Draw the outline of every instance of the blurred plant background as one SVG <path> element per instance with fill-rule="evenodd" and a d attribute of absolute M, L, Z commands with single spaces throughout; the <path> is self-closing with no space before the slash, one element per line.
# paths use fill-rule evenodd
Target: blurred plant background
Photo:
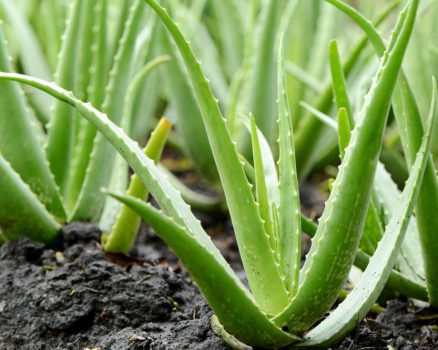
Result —
<path fill-rule="evenodd" d="M 219 99 L 221 108 L 230 121 L 230 130 L 240 143 L 243 154 L 249 156 L 249 139 L 239 121 L 239 115 L 253 113 L 259 126 L 273 147 L 275 131 L 275 36 L 278 30 L 280 16 L 284 11 L 287 1 L 277 1 L 277 6 L 270 6 L 270 0 L 239 1 L 235 0 L 167 0 L 167 7 L 190 40 Z M 297 161 L 301 179 L 305 179 L 311 172 L 338 162 L 336 134 L 325 125 L 315 129 L 313 124 L 322 124 L 302 105 L 302 101 L 333 117 L 335 111 L 331 96 L 324 95 L 330 82 L 328 43 L 332 38 L 337 40 L 342 59 L 346 60 L 352 55 L 363 35 L 354 23 L 331 5 L 321 0 L 299 1 L 288 27 L 286 44 L 287 48 L 288 88 L 296 134 Z M 142 141 L 150 132 L 163 112 L 176 123 L 175 132 L 170 139 L 193 160 L 195 167 L 212 185 L 217 184 L 217 176 L 202 124 L 200 114 L 185 77 L 186 73 L 173 46 L 149 9 L 145 7 L 143 15 L 146 24 L 138 27 L 136 58 L 131 62 L 136 68 L 131 70 L 131 80 L 136 70 L 152 58 L 166 53 L 174 58 L 164 69 L 159 69 L 147 76 L 136 93 L 132 114 L 131 137 Z M 0 12 L 16 71 L 53 81 L 67 15 L 68 0 L 1 0 Z M 422 115 L 426 115 L 432 89 L 429 77 L 438 72 L 438 45 L 435 30 L 438 6 L 436 1 L 425 1 L 408 52 L 404 66 Z M 379 60 L 369 44 L 357 56 L 347 77 L 353 111 L 359 110 Z M 112 0 L 108 2 L 107 27 L 107 71 L 109 72 L 133 0 Z M 389 125 L 382 159 L 400 185 L 407 175 L 397 130 Z M 393 13 L 386 16 L 379 28 L 385 37 L 394 23 L 396 10 L 404 6 L 404 1 L 396 2 L 367 1 L 348 1 L 369 18 L 377 19 L 392 4 L 396 4 Z M 46 106 L 54 102 L 48 97 L 29 89 L 30 104 L 43 128 L 49 119 Z M 78 45 L 78 52 L 91 49 L 89 37 L 83 36 Z M 85 65 L 78 54 L 74 64 Z M 435 154 L 438 150 L 438 137 L 432 146 Z M 88 21 L 87 13 L 82 13 L 80 21 Z M 79 97 L 87 99 L 86 89 Z M 78 87 L 83 83 L 78 76 L 76 83 Z"/>

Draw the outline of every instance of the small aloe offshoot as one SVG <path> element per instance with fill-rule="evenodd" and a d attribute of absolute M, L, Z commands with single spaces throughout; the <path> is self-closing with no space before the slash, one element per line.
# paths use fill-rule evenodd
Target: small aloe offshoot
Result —
<path fill-rule="evenodd" d="M 374 178 L 393 91 L 414 24 L 419 0 L 412 0 L 401 14 L 362 110 L 358 117 L 337 178 L 312 242 L 312 247 L 303 269 L 299 269 L 299 235 L 301 228 L 295 168 L 292 124 L 284 84 L 283 44 L 281 38 L 278 53 L 278 74 L 279 164 L 269 162 L 261 149 L 265 144 L 252 119 L 251 124 L 255 170 L 256 198 L 253 193 L 217 102 L 188 42 L 164 9 L 152 0 L 146 0 L 159 17 L 176 43 L 187 69 L 200 110 L 224 191 L 251 292 L 239 280 L 192 213 L 178 191 L 171 185 L 164 172 L 153 163 L 131 139 L 104 114 L 60 87 L 42 80 L 21 75 L 2 73 L 0 78 L 18 81 L 40 89 L 69 104 L 97 128 L 108 141 L 116 148 L 142 180 L 161 208 L 157 209 L 137 198 L 112 192 L 113 196 L 142 216 L 182 260 L 209 303 L 223 328 L 245 344 L 267 348 L 276 348 L 291 345 L 310 346 L 330 344 L 349 331 L 373 304 L 390 273 L 418 193 L 430 145 L 430 135 L 435 113 L 431 113 L 426 133 L 402 198 L 384 236 L 384 241 L 379 245 L 364 274 L 363 284 L 369 287 L 352 293 L 352 297 L 341 304 L 338 314 L 345 317 L 334 317 L 338 328 L 334 329 L 330 320 L 323 320 L 313 333 L 309 330 L 333 305 L 347 277 L 356 254 L 370 201 Z M 270 172 L 269 182 L 266 175 L 268 168 Z M 273 168 L 278 180 L 272 174 Z"/>
<path fill-rule="evenodd" d="M 109 252 L 118 252 L 128 254 L 134 245 L 135 239 L 140 226 L 141 219 L 139 215 L 126 205 L 122 205 L 118 215 L 109 235 L 104 233 L 102 236 L 102 245 L 105 250 Z M 152 159 L 156 164 L 159 161 L 172 125 L 166 118 L 162 118 L 155 129 L 152 133 L 148 142 L 144 150 L 145 155 Z M 133 174 L 126 194 L 133 197 L 145 200 L 148 194 L 147 189 L 137 174 Z"/>

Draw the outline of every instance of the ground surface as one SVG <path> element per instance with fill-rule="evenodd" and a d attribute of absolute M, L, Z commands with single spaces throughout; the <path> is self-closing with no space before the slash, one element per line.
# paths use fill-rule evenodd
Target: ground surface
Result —
<path fill-rule="evenodd" d="M 54 249 L 46 249 L 42 245 L 23 239 L 0 247 L 0 350 L 85 349 L 95 350 L 192 349 L 229 349 L 210 329 L 211 312 L 181 264 L 160 240 L 144 229 L 139 241 L 133 253 L 138 259 L 128 258 L 118 255 L 104 256 L 98 244 L 100 233 L 93 225 L 72 224 L 64 228 L 63 241 Z M 350 336 L 333 349 L 353 350 L 358 349 L 438 349 L 438 316 L 430 310 L 418 310 L 397 299 L 389 303 L 385 311 L 378 315 L 369 315 Z M 236 245 L 230 233 L 230 225 L 224 217 L 217 220 L 204 220 L 215 242 L 236 270 L 241 271 Z M 315 203 L 308 203 L 309 207 L 316 208 Z M 240 278 L 244 278 L 243 272 L 238 272 Z"/>

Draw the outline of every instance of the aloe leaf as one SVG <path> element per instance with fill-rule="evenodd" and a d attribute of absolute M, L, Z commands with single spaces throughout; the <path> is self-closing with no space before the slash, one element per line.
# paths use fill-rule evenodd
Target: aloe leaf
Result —
<path fill-rule="evenodd" d="M 197 171 L 208 180 L 213 183 L 217 183 L 218 179 L 218 174 L 214 164 L 214 159 L 199 109 L 183 70 L 184 66 L 177 55 L 177 51 L 167 34 L 164 28 L 159 28 L 160 44 L 162 49 L 167 54 L 171 54 L 172 60 L 162 72 L 166 86 L 167 92 L 170 98 L 170 104 L 175 108 L 176 116 L 176 128 L 181 135 L 188 154 L 194 161 Z"/>
<path fill-rule="evenodd" d="M 345 151 L 349 144 L 351 136 L 351 129 L 355 126 L 355 121 L 352 114 L 353 113 L 350 104 L 350 99 L 347 90 L 345 78 L 343 71 L 340 57 L 337 46 L 337 42 L 333 40 L 329 45 L 329 53 L 332 79 L 333 83 L 333 92 L 335 97 L 336 105 L 339 110 L 338 115 L 338 140 L 340 151 L 341 159 L 344 159 Z M 372 198 L 368 210 L 360 244 L 360 248 L 369 254 L 373 254 L 377 246 L 378 241 L 382 238 L 383 229 L 376 211 L 376 207 L 374 203 L 374 198 Z"/>
<path fill-rule="evenodd" d="M 259 143 L 261 156 L 263 165 L 264 176 L 264 180 L 266 184 L 269 203 L 272 206 L 278 207 L 280 204 L 280 194 L 278 186 L 278 181 L 277 166 L 275 160 L 268 142 L 261 131 L 256 126 L 257 132 L 257 138 Z M 254 173 L 254 176 L 250 176 L 250 182 L 255 185 L 255 172 L 253 166 L 244 158 L 244 167 Z M 247 119 L 243 119 L 243 124 L 251 134 L 251 125 Z"/>
<path fill-rule="evenodd" d="M 37 21 L 30 21 L 35 23 L 36 31 L 40 38 L 40 42 L 43 47 L 43 49 L 46 53 L 48 62 L 50 66 L 50 71 L 55 70 L 57 63 L 62 41 L 62 34 L 65 28 L 67 12 L 66 9 L 68 6 L 67 2 L 60 4 L 59 0 L 48 0 L 40 3 L 36 12 L 32 11 L 32 19 L 37 19 Z M 50 18 L 53 20 L 47 21 L 41 21 L 41 18 Z"/>
<path fill-rule="evenodd" d="M 351 134 L 350 125 L 348 119 L 347 113 L 345 108 L 340 108 L 339 110 L 337 123 L 330 117 L 317 110 L 313 107 L 303 102 L 301 105 L 323 122 L 338 132 L 338 141 L 342 160 L 345 154 L 345 150 L 350 142 Z M 383 230 L 373 199 L 368 210 L 360 245 L 360 248 L 369 254 L 373 254 L 378 242 L 382 238 Z M 380 165 L 378 164 L 378 170 Z"/>
<path fill-rule="evenodd" d="M 287 73 L 292 75 L 293 76 L 307 87 L 313 90 L 318 93 L 322 93 L 324 87 L 319 80 L 318 80 L 312 75 L 306 71 L 302 68 L 292 62 L 288 61 L 286 63 L 286 69 Z"/>
<path fill-rule="evenodd" d="M 424 301 L 428 300 L 427 290 L 425 284 L 414 280 L 402 274 L 393 268 L 387 280 L 387 286 L 392 289 L 409 297 Z M 303 231 L 313 238 L 317 230 L 317 225 L 310 219 L 303 215 L 302 215 L 301 219 Z M 365 270 L 368 264 L 369 264 L 370 256 L 359 249 L 357 252 L 354 263 L 360 270 Z M 414 217 L 411 217 L 407 231 L 414 221 Z"/>
<path fill-rule="evenodd" d="M 262 154 L 258 135 L 258 131 L 256 126 L 254 117 L 250 115 L 251 136 L 253 152 L 253 159 L 255 174 L 256 195 L 256 199 L 259 206 L 259 214 L 264 223 L 265 231 L 269 238 L 271 248 L 274 252 L 277 245 L 273 229 L 273 223 L 271 219 L 271 209 L 268 196 L 268 191 L 265 177 L 265 173 Z"/>
<path fill-rule="evenodd" d="M 5 19 L 14 30 L 15 35 L 15 40 L 20 41 L 19 50 L 20 48 L 20 59 L 22 62 L 25 73 L 33 76 L 37 76 L 46 80 L 51 80 L 51 75 L 49 67 L 35 33 L 13 1 L 3 0 L 0 3 L 0 8 L 3 10 Z M 48 122 L 47 107 L 50 103 L 47 95 L 39 93 L 30 92 L 29 97 L 31 102 L 37 111 L 37 116 L 44 125 Z"/>
<path fill-rule="evenodd" d="M 327 79 L 328 63 L 327 65 L 326 44 L 335 36 L 342 35 L 345 27 L 342 22 L 345 19 L 331 6 L 321 1 L 317 1 L 318 5 L 314 32 L 309 34 L 314 36 L 313 37 L 309 53 L 310 53 L 308 61 L 305 66 L 308 71 L 311 71 L 314 76 L 323 81 Z M 306 99 L 310 99 L 315 95 L 311 90 L 306 90 L 304 95 Z"/>
<path fill-rule="evenodd" d="M 105 93 L 105 99 L 102 106 L 103 111 L 112 119 L 118 125 L 123 114 L 124 101 L 133 70 L 133 64 L 135 52 L 134 48 L 137 36 L 142 24 L 144 9 L 140 0 L 135 0 L 130 8 L 128 20 L 126 21 L 124 33 L 120 41 L 120 44 L 111 69 L 109 81 Z M 102 135 L 96 135 L 88 166 L 81 190 L 71 215 L 71 220 L 87 220 L 96 221 L 100 215 L 104 204 L 104 199 L 103 194 L 99 192 L 100 187 L 107 186 L 110 179 L 111 173 L 107 169 L 112 167 L 115 157 L 115 153 L 110 144 L 106 142 Z"/>
<path fill-rule="evenodd" d="M 381 221 L 389 220 L 394 214 L 393 203 L 398 201 L 400 193 L 392 179 L 390 174 L 386 171 L 384 165 L 379 163 L 377 167 L 374 185 L 374 191 L 376 199 L 370 206 L 370 210 L 375 210 L 377 218 L 379 205 L 386 215 Z M 416 241 L 418 236 L 418 231 L 415 218 L 411 218 L 406 236 L 401 251 L 401 258 L 399 262 L 401 271 L 408 276 L 417 282 L 421 282 L 421 276 L 424 276 L 424 268 L 421 260 L 417 257 L 421 255 L 421 251 Z M 332 129 L 337 130 L 336 122 L 330 117 L 324 114 L 313 107 L 305 103 L 300 104 Z M 368 243 L 367 247 L 363 246 L 370 253 L 374 251 L 382 235 L 381 229 L 379 235 L 373 234 L 369 237 L 374 237 Z M 373 224 L 373 232 L 377 225 Z M 409 261 L 406 261 L 406 257 L 409 257 Z M 308 234 L 310 232 L 303 228 Z M 306 222 L 302 218 L 302 223 Z M 403 291 L 403 288 L 397 290 Z M 365 245 L 367 242 L 363 242 Z"/>
<path fill-rule="evenodd" d="M 275 92 L 276 80 L 276 40 L 282 12 L 284 8 L 285 1 L 281 0 L 270 0 L 265 2 L 254 38 L 256 42 L 255 56 L 248 85 L 248 110 L 254 115 L 257 125 L 264 135 L 272 148 L 275 140 L 275 117 L 276 113 L 275 106 L 276 96 Z M 245 149 L 244 154 L 250 154 Z"/>
<path fill-rule="evenodd" d="M 238 15 L 238 11 L 236 8 L 237 4 L 232 0 L 225 0 L 220 2 L 214 1 L 211 2 L 212 9 L 218 23 L 220 23 L 217 29 L 220 35 L 221 48 L 223 59 L 228 76 L 233 76 L 238 69 L 242 61 L 244 44 L 243 31 L 241 20 Z"/>
<path fill-rule="evenodd" d="M 311 58 L 320 7 L 320 0 L 311 0 L 309 1 L 297 1 L 298 6 L 296 10 L 288 24 L 287 33 L 287 60 L 304 69 L 309 73 L 308 64 Z M 306 93 L 305 85 L 302 80 L 290 76 L 287 80 L 289 95 L 288 97 L 291 108 L 294 112 L 294 116 L 293 120 L 295 129 L 302 120 L 302 114 L 299 107 L 299 102 L 305 97 Z"/>
<path fill-rule="evenodd" d="M 60 226 L 41 203 L 37 197 L 14 170 L 10 164 L 0 155 L 0 189 L 1 193 L 0 200 L 0 229 L 6 239 L 11 240 L 17 239 L 23 235 L 28 237 L 34 240 L 46 243 L 53 243 L 58 236 L 60 230 Z"/>
<path fill-rule="evenodd" d="M 77 109 L 80 114 L 96 127 L 114 147 L 116 147 L 136 173 L 141 177 L 153 196 L 161 206 L 167 210 L 168 214 L 180 223 L 185 225 L 190 232 L 195 235 L 207 245 L 211 245 L 211 241 L 205 233 L 200 224 L 199 220 L 195 219 L 188 206 L 182 199 L 179 193 L 170 185 L 165 176 L 154 164 L 152 160 L 145 156 L 137 144 L 129 138 L 123 130 L 115 125 L 107 116 L 94 108 L 91 104 L 80 101 L 71 93 L 59 87 L 55 84 L 39 79 L 19 74 L 7 73 L 0 73 L 0 79 L 13 80 L 23 83 L 41 90 L 64 102 L 69 104 Z"/>
<path fill-rule="evenodd" d="M 272 324 L 256 304 L 241 282 L 237 278 L 209 237 L 202 228 L 199 221 L 194 217 L 186 203 L 182 199 L 179 193 L 169 183 L 165 176 L 131 139 L 103 114 L 91 106 L 80 101 L 69 92 L 53 84 L 39 79 L 17 74 L 0 73 L 0 79 L 11 79 L 35 87 L 75 107 L 81 115 L 91 122 L 125 158 L 134 171 L 141 177 L 145 184 L 159 204 L 172 219 L 165 217 L 158 213 L 156 217 L 154 209 L 137 199 L 132 200 L 134 204 L 141 205 L 143 215 L 148 209 L 152 216 L 147 220 L 152 224 L 157 220 L 157 225 L 164 222 L 166 229 L 156 227 L 158 232 L 165 234 L 170 230 L 170 237 L 168 242 L 176 250 L 176 245 L 180 240 L 174 238 L 178 233 L 185 236 L 188 240 L 182 241 L 182 248 L 187 250 L 190 259 L 195 258 L 195 269 L 208 272 L 212 268 L 219 268 L 218 276 L 226 279 L 225 283 L 231 282 L 229 288 L 234 288 L 229 299 L 224 299 L 217 286 L 211 289 L 213 293 L 210 302 L 220 307 L 226 304 L 224 314 L 219 320 L 234 334 L 242 334 L 242 341 L 259 346 L 283 346 L 299 340 L 294 336 L 284 332 Z M 247 306 L 248 321 L 240 325 L 241 320 L 247 320 L 241 313 L 242 304 Z M 210 282 L 215 280 L 216 274 L 202 274 L 203 278 Z M 203 256 L 208 256 L 212 264 L 199 264 Z M 200 257 L 193 254 L 191 247 L 200 251 Z M 237 317 L 231 316 L 237 314 L 232 310 L 238 310 Z M 218 280 L 220 286 L 223 280 Z M 235 329 L 230 327 L 237 324 Z M 126 205 L 130 201 L 128 196 Z M 252 325 L 257 326 L 253 330 Z M 252 331 L 248 332 L 248 326 Z"/>
<path fill-rule="evenodd" d="M 65 217 L 65 212 L 54 180 L 49 168 L 45 155 L 38 142 L 34 128 L 30 121 L 29 115 L 23 94 L 19 88 L 8 82 L 2 82 L 0 85 L 0 128 L 2 137 L 0 139 L 0 151 L 5 159 L 9 161 L 12 167 L 30 187 L 33 192 L 37 195 L 39 199 L 54 216 L 62 221 Z M 12 70 L 2 33 L 0 30 L 0 70 L 10 72 Z"/>
<path fill-rule="evenodd" d="M 117 14 L 117 18 L 114 32 L 112 40 L 112 50 L 110 53 L 110 57 L 115 57 L 117 53 L 119 47 L 120 41 L 124 35 L 126 24 L 128 20 L 130 13 L 132 2 L 132 0 L 128 1 L 130 2 L 125 1 L 124 5 L 120 4 L 118 13 Z"/>
<path fill-rule="evenodd" d="M 432 159 L 430 159 L 426 169 L 418 200 L 416 213 L 426 272 L 430 302 L 438 306 L 438 265 L 435 263 L 438 259 L 438 236 L 434 228 L 438 223 L 438 218 L 435 214 L 438 207 L 438 181 Z M 405 75 L 401 73 L 393 98 L 394 113 L 399 127 L 406 158 L 409 165 L 412 165 L 416 153 L 419 148 L 422 139 L 423 129 L 420 113 L 407 79 Z M 383 39 L 375 28 L 359 13 L 349 6 L 337 0 L 327 0 L 351 17 L 369 36 L 377 54 L 381 56 L 385 46 Z"/>
<path fill-rule="evenodd" d="M 317 140 L 323 137 L 327 139 L 327 134 L 322 134 L 325 129 L 323 124 L 319 121 L 308 115 L 304 115 L 298 129 L 296 130 L 295 143 L 296 155 L 298 172 L 300 181 L 305 179 L 321 156 L 321 149 L 318 145 Z M 366 35 L 358 41 L 357 45 L 353 47 L 343 65 L 343 70 L 346 77 L 349 77 L 353 69 L 359 60 L 361 54 L 365 48 L 369 38 Z M 316 98 L 316 102 L 311 104 L 316 106 L 318 110 L 328 114 L 333 102 L 333 96 L 331 82 L 325 86 L 323 93 Z M 376 25 L 380 25 L 392 12 L 398 4 L 400 0 L 396 0 L 388 4 L 376 18 Z M 336 147 L 335 143 L 336 139 L 334 138 L 333 147 Z M 331 148 L 326 145 L 325 148 Z"/>
<path fill-rule="evenodd" d="M 236 73 L 231 82 L 230 87 L 230 94 L 227 115 L 228 128 L 232 139 L 236 139 L 240 135 L 238 134 L 239 128 L 237 117 L 238 113 L 247 114 L 246 107 L 248 103 L 249 95 L 251 88 L 248 83 L 251 76 L 253 61 L 253 54 L 255 42 L 255 26 L 258 10 L 258 4 L 254 0 L 253 2 L 249 2 L 245 10 L 246 25 L 244 29 L 244 40 L 242 64 L 241 69 Z"/>
<path fill-rule="evenodd" d="M 279 224 L 281 233 L 279 242 L 280 256 L 280 264 L 285 277 L 285 282 L 292 298 L 297 291 L 301 257 L 301 234 L 299 193 L 294 148 L 292 120 L 289 107 L 286 88 L 284 66 L 284 37 L 281 35 L 278 53 L 278 101 L 279 149 L 279 159 L 278 163 L 279 175 L 279 182 L 280 204 L 278 208 Z"/>
<path fill-rule="evenodd" d="M 352 134 L 352 138 L 324 212 L 303 270 L 302 280 L 297 293 L 289 305 L 274 321 L 279 325 L 288 325 L 290 331 L 298 334 L 306 330 L 332 306 L 347 277 L 357 249 L 370 200 L 375 171 L 377 165 L 392 94 L 415 20 L 419 0 L 413 0 L 407 9 L 402 12 L 379 70 L 373 80 L 373 84 L 357 125 Z"/>
<path fill-rule="evenodd" d="M 416 214 L 423 256 L 426 275 L 426 280 L 431 304 L 437 306 L 438 304 L 438 268 L 436 262 L 438 258 L 438 235 L 435 227 L 438 223 L 436 212 L 438 208 L 438 180 L 436 174 L 436 170 L 431 155 L 428 155 L 428 162 L 419 196 L 417 203 Z M 417 150 L 423 134 L 423 129 L 420 115 L 415 101 L 411 92 L 406 77 L 400 77 L 398 88 L 395 92 L 393 104 L 397 123 L 401 129 L 410 128 L 408 134 L 401 132 L 401 136 L 408 165 L 413 166 L 413 156 Z"/>
<path fill-rule="evenodd" d="M 126 131 L 131 130 L 132 128 L 133 111 L 135 102 L 135 98 L 143 85 L 144 78 L 160 65 L 170 60 L 170 56 L 159 56 L 147 63 L 133 78 L 126 92 L 126 100 L 123 112 L 121 128 Z M 112 191 L 125 191 L 128 185 L 128 177 L 127 175 L 129 171 L 128 167 L 122 156 L 117 153 L 108 188 Z M 105 201 L 105 205 L 100 219 L 99 226 L 105 231 L 109 231 L 114 224 L 117 216 L 120 210 L 120 203 L 109 196 Z M 95 129 L 91 124 L 88 126 L 95 130 Z"/>
<path fill-rule="evenodd" d="M 188 187 L 180 181 L 180 179 L 174 175 L 168 169 L 163 166 L 159 166 L 160 170 L 165 173 L 169 181 L 172 185 L 176 189 L 180 192 L 183 199 L 193 210 L 213 215 L 217 215 L 222 213 L 227 212 L 226 204 L 222 196 L 211 196 L 196 192 Z"/>
<path fill-rule="evenodd" d="M 425 274 L 423 260 L 418 258 L 422 254 L 418 236 L 418 227 L 416 217 L 411 219 L 405 239 L 402 246 L 398 266 L 401 272 L 418 282 L 423 283 Z M 397 202 L 400 195 L 398 188 L 392 180 L 390 175 L 385 169 L 383 165 L 379 164 L 376 175 L 376 181 L 374 185 L 376 196 L 381 205 L 384 215 L 385 222 L 388 222 L 394 214 L 393 203 Z"/>
<path fill-rule="evenodd" d="M 89 101 L 97 108 L 100 108 L 103 102 L 105 94 L 107 61 L 107 45 L 106 24 L 108 5 L 107 0 L 100 0 L 95 3 L 93 10 L 93 14 L 95 19 L 93 35 L 93 43 L 91 46 L 91 50 L 93 58 L 90 70 L 91 74 L 90 81 Z M 68 191 L 65 201 L 69 212 L 71 212 L 74 208 L 82 187 L 93 146 L 94 138 L 96 134 L 96 129 L 89 123 L 81 119 L 80 128 L 72 161 L 72 168 Z"/>
<path fill-rule="evenodd" d="M 157 14 L 173 38 L 179 49 L 188 71 L 203 118 L 204 123 L 224 190 L 233 224 L 242 259 L 251 289 L 259 306 L 267 312 L 274 314 L 279 311 L 286 305 L 288 297 L 278 267 L 275 262 L 274 255 L 269 246 L 269 240 L 264 230 L 263 224 L 258 213 L 257 207 L 234 145 L 228 133 L 225 121 L 221 113 L 217 102 L 188 43 L 176 25 L 162 8 L 154 0 L 145 0 Z"/>
<path fill-rule="evenodd" d="M 307 334 L 303 346 L 328 346 L 337 342 L 356 326 L 359 321 L 363 318 L 377 299 L 389 276 L 392 268 L 397 258 L 398 253 L 418 196 L 430 152 L 432 128 L 436 117 L 436 88 L 434 84 L 434 94 L 432 100 L 431 109 L 425 135 L 416 160 L 412 168 L 411 173 L 397 207 L 396 212 L 387 227 L 384 235 L 375 253 L 371 258 L 367 267 L 354 289 L 350 292 L 345 300 L 319 325 Z"/>
<path fill-rule="evenodd" d="M 69 106 L 59 101 L 55 101 L 48 128 L 46 151 L 51 170 L 60 189 L 62 195 L 65 196 L 68 186 L 70 168 L 74 144 L 75 131 L 74 110 Z M 83 4 L 82 0 L 75 0 L 71 5 L 69 18 L 67 22 L 67 25 L 55 75 L 55 80 L 57 84 L 69 90 L 73 90 L 75 83 L 76 73 L 75 65 L 79 44 L 79 40 L 77 34 L 80 27 L 80 17 Z"/>
<path fill-rule="evenodd" d="M 352 126 L 355 124 L 347 90 L 347 87 L 344 73 L 338 49 L 336 40 L 332 40 L 329 45 L 329 53 L 331 73 L 333 84 L 333 90 L 336 103 L 338 110 L 342 108 L 345 109 L 349 124 Z"/>
<path fill-rule="evenodd" d="M 228 96 L 228 85 L 222 63 L 219 54 L 217 45 L 214 41 L 210 33 L 204 24 L 191 9 L 183 5 L 181 1 L 171 1 L 173 11 L 169 13 L 174 16 L 174 21 L 178 22 L 181 31 L 190 42 L 192 50 L 203 64 L 203 70 L 205 75 L 211 82 L 211 87 L 223 107 L 226 109 L 228 104 L 227 98 Z"/>
<path fill-rule="evenodd" d="M 125 254 L 129 253 L 133 246 L 140 226 L 140 218 L 138 214 L 126 205 L 122 205 L 107 241 L 104 244 L 104 250 L 111 252 L 120 252 Z M 172 125 L 167 119 L 162 118 L 153 132 L 144 150 L 145 155 L 152 159 L 156 163 L 159 161 L 167 139 L 167 137 Z M 138 175 L 134 174 L 131 179 L 127 192 L 128 195 L 145 200 L 148 194 L 147 189 Z"/>
<path fill-rule="evenodd" d="M 225 328 L 241 341 L 254 346 L 285 346 L 299 339 L 284 332 L 272 324 L 256 305 L 252 297 L 245 289 L 235 275 L 230 273 L 216 257 L 200 242 L 184 228 L 161 213 L 150 205 L 132 197 L 122 195 L 110 194 L 140 214 L 152 227 L 157 233 L 174 251 L 181 259 L 206 298 L 213 311 Z"/>
<path fill-rule="evenodd" d="M 348 112 L 346 108 L 344 107 L 343 107 L 339 109 L 337 121 L 338 123 L 338 139 L 340 150 L 341 158 L 343 158 L 345 154 L 345 150 L 348 146 L 350 141 L 351 135 L 351 130 Z"/>

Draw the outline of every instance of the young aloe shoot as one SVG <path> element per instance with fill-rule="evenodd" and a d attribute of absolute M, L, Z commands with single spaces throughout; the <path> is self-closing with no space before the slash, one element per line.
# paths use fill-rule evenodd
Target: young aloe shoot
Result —
<path fill-rule="evenodd" d="M 141 219 L 139 215 L 126 205 L 122 205 L 118 215 L 109 235 L 105 234 L 102 235 L 102 245 L 105 250 L 109 252 L 116 252 L 128 254 L 133 247 L 140 225 Z M 172 125 L 168 119 L 162 118 L 152 133 L 148 142 L 144 150 L 145 155 L 158 163 L 165 145 L 169 133 L 171 129 Z M 126 194 L 133 197 L 145 200 L 148 194 L 147 188 L 137 174 L 133 174 Z"/>

